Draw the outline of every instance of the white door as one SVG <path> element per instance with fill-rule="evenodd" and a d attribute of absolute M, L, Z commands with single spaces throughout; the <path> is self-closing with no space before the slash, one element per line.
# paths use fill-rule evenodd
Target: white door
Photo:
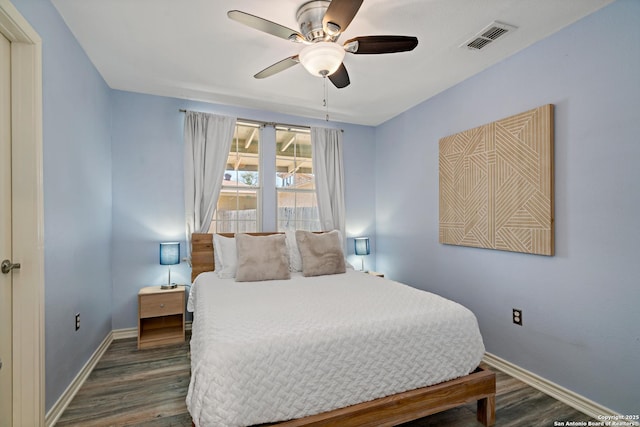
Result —
<path fill-rule="evenodd" d="M 11 84 L 10 75 L 10 42 L 0 33 L 0 261 L 11 258 L 11 146 L 10 91 Z M 10 426 L 12 418 L 12 274 L 0 274 L 0 361 L 2 365 L 0 369 L 0 427 Z"/>

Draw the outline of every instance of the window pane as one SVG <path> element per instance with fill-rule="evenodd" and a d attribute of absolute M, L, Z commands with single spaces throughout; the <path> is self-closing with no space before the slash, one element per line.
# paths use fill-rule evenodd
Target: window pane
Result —
<path fill-rule="evenodd" d="M 320 231 L 320 224 L 317 206 L 317 201 L 315 192 L 304 191 L 277 190 L 278 200 L 278 231 L 297 230 Z"/>
<path fill-rule="evenodd" d="M 276 130 L 276 186 L 279 188 L 298 188 L 310 190 L 315 190 L 315 183 L 312 168 L 312 155 L 310 139 L 310 134 L 305 132 L 290 130 Z"/>
<path fill-rule="evenodd" d="M 257 231 L 257 203 L 258 199 L 256 190 L 226 189 L 222 188 L 212 223 L 210 232 L 252 232 Z"/>
<path fill-rule="evenodd" d="M 234 137 L 227 163 L 224 185 L 234 185 L 238 183 L 254 186 L 260 186 L 259 165 L 259 131 L 257 127 L 244 125 L 237 125 L 234 133 Z"/>

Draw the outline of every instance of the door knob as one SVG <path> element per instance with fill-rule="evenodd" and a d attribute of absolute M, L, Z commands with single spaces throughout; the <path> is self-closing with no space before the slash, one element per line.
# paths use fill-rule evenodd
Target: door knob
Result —
<path fill-rule="evenodd" d="M 8 259 L 4 259 L 0 265 L 1 272 L 4 274 L 8 274 L 11 270 L 16 269 L 20 269 L 21 266 L 20 263 L 11 263 Z"/>

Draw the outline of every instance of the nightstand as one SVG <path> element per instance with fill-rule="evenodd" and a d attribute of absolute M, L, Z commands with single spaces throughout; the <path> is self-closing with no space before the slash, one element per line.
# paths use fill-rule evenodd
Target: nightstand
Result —
<path fill-rule="evenodd" d="M 373 271 L 367 271 L 366 273 L 374 276 L 384 278 L 384 273 L 377 272 Z"/>
<path fill-rule="evenodd" d="M 160 286 L 143 287 L 138 293 L 138 349 L 144 349 L 164 345 L 184 342 L 185 338 L 185 286 L 179 286 L 173 289 L 162 290 Z"/>

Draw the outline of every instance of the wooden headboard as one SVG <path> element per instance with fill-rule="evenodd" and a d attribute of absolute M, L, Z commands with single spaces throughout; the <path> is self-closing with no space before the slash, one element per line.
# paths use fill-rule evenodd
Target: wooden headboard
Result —
<path fill-rule="evenodd" d="M 193 233 L 191 243 L 191 261 L 192 267 L 191 280 L 192 284 L 196 277 L 201 273 L 215 270 L 214 253 L 213 238 L 213 234 L 209 233 Z M 259 232 L 255 233 L 246 233 L 251 235 L 262 236 L 276 234 L 280 234 L 282 233 L 270 232 Z M 225 237 L 234 237 L 235 233 L 217 233 Z"/>
<path fill-rule="evenodd" d="M 192 267 L 191 280 L 192 283 L 201 272 L 211 271 L 215 270 L 213 240 L 213 235 L 209 233 L 193 233 L 191 243 L 191 263 Z"/>

